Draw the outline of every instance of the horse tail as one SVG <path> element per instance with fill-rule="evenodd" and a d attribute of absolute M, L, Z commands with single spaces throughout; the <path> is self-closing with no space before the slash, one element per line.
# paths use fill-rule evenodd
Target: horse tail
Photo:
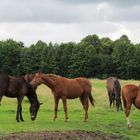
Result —
<path fill-rule="evenodd" d="M 118 80 L 117 79 L 114 83 L 115 91 L 115 95 L 118 100 L 120 97 L 121 92 L 121 88 L 120 84 Z"/>
<path fill-rule="evenodd" d="M 121 93 L 124 106 L 125 109 L 126 107 L 126 102 L 123 91 L 122 89 Z"/>
<path fill-rule="evenodd" d="M 117 110 L 119 110 L 119 107 L 121 107 L 121 88 L 120 84 L 118 80 L 115 80 L 114 85 L 115 90 L 114 88 L 114 90 L 116 101 Z"/>
<path fill-rule="evenodd" d="M 95 101 L 93 97 L 92 96 L 90 92 L 89 98 L 90 102 L 93 107 L 95 107 L 95 103 L 94 105 Z"/>

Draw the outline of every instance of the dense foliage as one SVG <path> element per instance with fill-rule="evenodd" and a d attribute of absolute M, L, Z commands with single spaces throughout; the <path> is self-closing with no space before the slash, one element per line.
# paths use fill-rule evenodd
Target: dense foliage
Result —
<path fill-rule="evenodd" d="M 87 77 L 106 78 L 109 76 L 116 76 L 122 79 L 140 79 L 140 44 L 134 44 L 130 41 L 126 35 L 123 35 L 118 39 L 114 41 L 108 38 L 103 38 L 99 39 L 98 35 L 89 35 L 84 38 L 78 43 L 72 42 L 57 44 L 52 44 L 51 42 L 48 44 L 40 40 L 35 44 L 34 44 L 29 47 L 25 47 L 22 42 L 17 42 L 11 39 L 4 41 L 0 41 L 0 73 L 6 73 L 10 75 L 23 75 L 27 73 L 33 73 L 40 70 L 46 73 L 53 73 L 68 77 L 72 77 L 83 76 Z"/>

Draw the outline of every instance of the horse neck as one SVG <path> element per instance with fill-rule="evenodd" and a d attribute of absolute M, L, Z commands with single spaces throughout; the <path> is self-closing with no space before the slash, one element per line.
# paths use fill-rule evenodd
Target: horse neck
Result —
<path fill-rule="evenodd" d="M 34 90 L 33 89 L 32 90 L 30 86 L 30 91 L 28 92 L 26 96 L 27 96 L 28 99 L 31 104 L 37 104 L 35 103 L 39 104 L 39 102 L 37 98 L 37 96 Z"/>
<path fill-rule="evenodd" d="M 42 75 L 42 79 L 46 82 L 44 84 L 48 86 L 48 87 L 52 89 L 52 87 L 53 89 L 55 85 L 57 80 L 57 77 L 53 76 L 50 76 L 46 74 L 47 75 L 43 74 L 45 75 Z"/>

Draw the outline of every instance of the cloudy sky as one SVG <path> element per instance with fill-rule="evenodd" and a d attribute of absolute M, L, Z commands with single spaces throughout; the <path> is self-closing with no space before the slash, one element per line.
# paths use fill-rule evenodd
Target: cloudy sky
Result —
<path fill-rule="evenodd" d="M 15 40 L 24 42 L 26 46 L 28 46 L 40 40 L 47 42 L 47 43 L 51 41 L 55 43 L 74 41 L 79 42 L 81 39 L 90 34 L 97 34 L 100 38 L 105 37 L 109 37 L 113 40 L 119 38 L 122 34 L 126 34 L 133 43 L 140 43 L 140 0 L 4 0 L 0 2 L 0 40 L 5 40 L 9 38 L 13 38 Z"/>

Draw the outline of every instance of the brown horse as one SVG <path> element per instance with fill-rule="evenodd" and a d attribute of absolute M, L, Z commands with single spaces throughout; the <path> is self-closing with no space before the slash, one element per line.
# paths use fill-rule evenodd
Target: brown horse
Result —
<path fill-rule="evenodd" d="M 26 82 L 30 83 L 33 79 L 35 75 L 36 74 L 27 74 L 22 77 L 26 80 Z M 33 86 L 35 87 L 33 87 L 36 92 L 37 87 Z"/>
<path fill-rule="evenodd" d="M 30 84 L 34 86 L 37 86 L 41 84 L 45 84 L 46 85 L 51 89 L 54 96 L 55 106 L 54 111 L 55 109 L 55 112 L 53 120 L 55 120 L 57 117 L 57 112 L 59 100 L 60 98 L 62 99 L 65 115 L 65 120 L 66 122 L 68 118 L 67 109 L 67 104 L 66 99 L 73 99 L 79 97 L 84 109 L 85 114 L 84 119 L 85 123 L 86 122 L 88 118 L 88 113 L 89 101 L 89 99 L 91 103 L 94 107 L 94 100 L 91 94 L 91 91 L 92 87 L 90 82 L 88 79 L 80 77 L 78 78 L 73 79 L 69 79 L 64 77 L 51 74 L 44 74 L 40 72 L 36 73 L 34 78 Z"/>
<path fill-rule="evenodd" d="M 112 103 L 115 104 L 115 99 L 116 101 L 116 106 L 118 112 L 119 110 L 119 108 L 120 106 L 122 111 L 121 96 L 120 98 L 121 94 L 121 87 L 119 82 L 117 78 L 113 77 L 111 77 L 107 79 L 106 87 L 107 89 L 109 98 L 110 106 L 111 108 Z"/>
<path fill-rule="evenodd" d="M 5 95 L 7 97 L 13 98 L 17 98 L 18 104 L 16 118 L 17 122 L 19 122 L 19 116 L 21 121 L 24 121 L 22 115 L 22 107 L 21 103 L 25 95 L 26 97 L 27 95 L 27 99 L 28 98 L 31 105 L 30 108 L 31 119 L 34 120 L 35 120 L 37 113 L 39 109 L 40 104 L 37 98 L 36 92 L 35 92 L 30 84 L 26 82 L 24 78 L 22 77 L 9 76 L 5 74 L 0 74 L 0 103 L 1 101 L 3 96 Z"/>
<path fill-rule="evenodd" d="M 129 117 L 130 111 L 132 104 L 134 104 L 136 108 L 140 109 L 140 90 L 139 86 L 138 86 L 131 84 L 127 84 L 129 85 L 125 85 L 122 89 L 122 97 L 125 110 L 125 112 L 128 128 L 130 128 L 132 127 L 131 124 Z"/>
<path fill-rule="evenodd" d="M 30 83 L 33 79 L 35 75 L 33 74 L 25 74 L 27 75 L 23 76 L 26 81 L 26 82 Z"/>

